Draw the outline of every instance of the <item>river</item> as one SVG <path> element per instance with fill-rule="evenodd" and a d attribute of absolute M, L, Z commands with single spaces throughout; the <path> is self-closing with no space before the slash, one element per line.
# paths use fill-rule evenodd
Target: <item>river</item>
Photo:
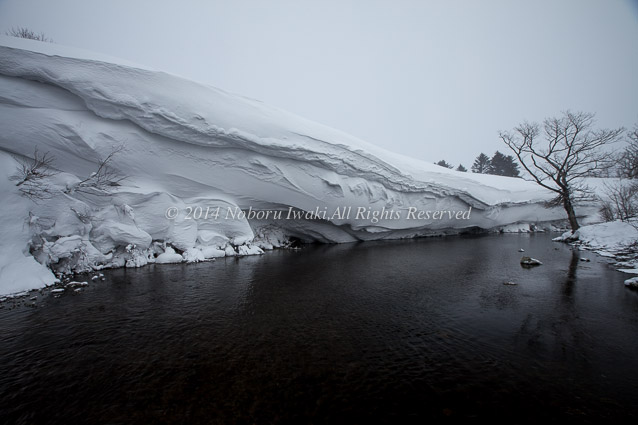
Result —
<path fill-rule="evenodd" d="M 281 250 L 254 257 L 230 258 L 191 265 L 161 265 L 105 271 L 106 281 L 95 281 L 78 293 L 68 290 L 61 296 L 39 295 L 34 307 L 4 305 L 0 312 L 0 423 L 13 424 L 106 424 L 349 423 L 476 422 L 487 419 L 513 423 L 631 421 L 638 417 L 638 292 L 623 287 L 625 275 L 614 270 L 602 257 L 552 241 L 550 234 L 514 234 L 307 246 L 298 251 Z M 538 258 L 544 265 L 525 269 L 518 263 L 523 254 Z"/>

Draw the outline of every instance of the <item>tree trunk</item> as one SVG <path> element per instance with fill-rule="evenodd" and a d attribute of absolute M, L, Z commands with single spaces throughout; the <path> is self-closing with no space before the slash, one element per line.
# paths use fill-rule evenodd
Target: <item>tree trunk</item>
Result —
<path fill-rule="evenodd" d="M 563 204 L 564 208 L 567 213 L 570 226 L 573 232 L 579 229 L 579 226 L 574 209 L 569 195 L 563 195 Z"/>

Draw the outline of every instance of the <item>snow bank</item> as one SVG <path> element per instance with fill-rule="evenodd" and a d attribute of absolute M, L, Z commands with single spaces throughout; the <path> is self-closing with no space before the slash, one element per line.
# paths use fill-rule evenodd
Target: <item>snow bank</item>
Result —
<path fill-rule="evenodd" d="M 618 250 L 623 249 L 637 242 L 638 240 L 638 230 L 629 223 L 620 221 L 613 221 L 615 222 L 603 223 L 582 227 L 576 232 L 579 240 L 594 248 L 610 250 Z"/>
<path fill-rule="evenodd" d="M 534 184 L 517 179 L 457 172 L 382 150 L 346 134 L 245 97 L 110 58 L 58 45 L 0 36 L 0 160 L 4 161 L 1 188 L 4 202 L 0 246 L 0 294 L 52 283 L 56 279 L 47 267 L 61 274 L 110 267 L 134 267 L 165 260 L 193 261 L 231 255 L 252 255 L 285 244 L 291 236 L 304 241 L 341 242 L 412 237 L 455 232 L 474 227 L 490 229 L 515 223 L 532 223 L 565 218 L 562 209 L 544 209 L 542 203 L 553 196 Z M 39 205 L 20 196 L 10 178 L 17 165 L 11 155 L 33 158 L 35 148 L 52 156 L 60 173 L 51 181 L 52 197 Z M 97 164 L 120 145 L 125 150 L 113 157 L 112 168 L 128 178 L 107 193 L 79 193 L 72 188 L 96 170 Z M 251 217 L 238 214 L 249 210 L 279 212 L 285 218 Z"/>
<path fill-rule="evenodd" d="M 0 294 L 14 293 L 37 288 L 55 283 L 57 279 L 46 266 L 39 263 L 29 252 L 30 235 L 28 230 L 31 220 L 29 215 L 30 201 L 20 196 L 15 189 L 15 183 L 8 180 L 15 167 L 15 161 L 6 154 L 0 154 L 0 203 L 0 213 L 3 221 L 0 227 Z"/>
<path fill-rule="evenodd" d="M 559 241 L 578 241 L 591 249 L 608 251 L 609 252 L 615 252 L 624 250 L 638 241 L 638 229 L 629 223 L 620 221 L 615 221 L 584 226 L 573 233 L 570 230 L 554 240 Z"/>
<path fill-rule="evenodd" d="M 615 265 L 620 272 L 631 274 L 638 274 L 638 222 L 631 223 L 619 221 L 610 222 L 584 226 L 580 228 L 575 232 L 567 232 L 553 240 L 560 241 L 573 242 L 583 248 L 593 250 L 598 254 L 604 257 L 616 259 Z M 625 281 L 626 286 L 635 288 L 638 287 L 638 278 L 632 278 Z"/>

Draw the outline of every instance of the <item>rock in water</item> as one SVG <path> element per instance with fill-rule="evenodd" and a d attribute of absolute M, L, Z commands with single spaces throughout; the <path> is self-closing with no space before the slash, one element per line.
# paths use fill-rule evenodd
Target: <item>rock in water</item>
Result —
<path fill-rule="evenodd" d="M 521 258 L 520 263 L 521 265 L 526 266 L 535 266 L 542 265 L 542 262 L 536 259 L 526 256 L 525 256 Z"/>
<path fill-rule="evenodd" d="M 638 277 L 633 277 L 635 278 L 628 279 L 624 281 L 625 286 L 626 286 L 633 289 L 638 289 Z"/>

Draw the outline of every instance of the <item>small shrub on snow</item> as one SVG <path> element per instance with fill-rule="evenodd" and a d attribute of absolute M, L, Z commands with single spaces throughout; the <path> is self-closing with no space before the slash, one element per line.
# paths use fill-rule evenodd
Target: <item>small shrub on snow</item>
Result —
<path fill-rule="evenodd" d="M 16 185 L 22 195 L 36 202 L 40 200 L 48 199 L 53 196 L 52 191 L 47 180 L 58 173 L 53 167 L 54 158 L 47 152 L 43 154 L 39 154 L 37 147 L 34 150 L 33 158 L 27 158 L 13 157 L 18 163 L 15 174 L 11 176 L 11 180 L 17 181 Z"/>
<path fill-rule="evenodd" d="M 90 174 L 90 175 L 66 190 L 67 193 L 74 192 L 107 193 L 127 178 L 121 175 L 111 166 L 113 159 L 116 154 L 121 153 L 124 149 L 123 145 L 114 146 L 109 154 L 105 158 L 98 161 L 98 167 L 96 171 Z"/>
<path fill-rule="evenodd" d="M 14 37 L 34 40 L 46 42 L 53 42 L 53 40 L 47 37 L 42 32 L 38 33 L 25 27 L 21 27 L 13 27 L 8 31 L 5 32 L 6 35 Z"/>

